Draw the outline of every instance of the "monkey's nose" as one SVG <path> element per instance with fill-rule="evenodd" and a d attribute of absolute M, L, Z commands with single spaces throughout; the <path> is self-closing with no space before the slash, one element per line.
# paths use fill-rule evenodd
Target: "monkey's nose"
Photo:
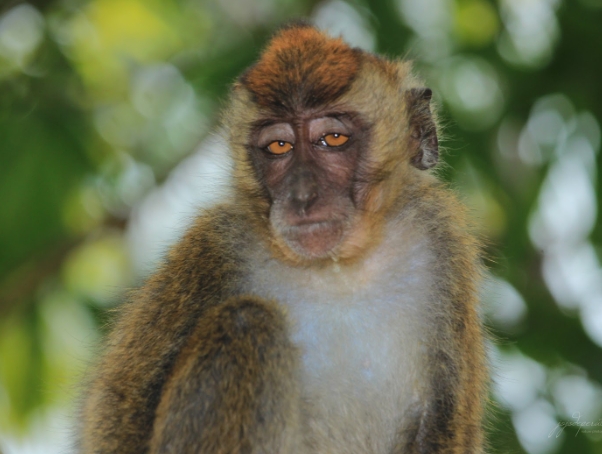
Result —
<path fill-rule="evenodd" d="M 312 174 L 303 174 L 298 176 L 292 184 L 289 195 L 290 202 L 299 215 L 305 215 L 307 210 L 315 203 L 318 197 L 318 186 Z"/>

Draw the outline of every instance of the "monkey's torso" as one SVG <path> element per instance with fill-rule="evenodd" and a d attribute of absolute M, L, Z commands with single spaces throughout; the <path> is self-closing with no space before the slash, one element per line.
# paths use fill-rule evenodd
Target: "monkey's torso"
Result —
<path fill-rule="evenodd" d="M 334 262 L 318 270 L 283 265 L 258 244 L 252 261 L 255 265 L 241 291 L 279 302 L 290 324 L 290 335 L 302 359 L 301 387 L 305 422 L 308 426 L 308 438 L 327 453 L 345 446 L 348 453 L 386 453 L 390 451 L 398 430 L 406 424 L 404 418 L 413 418 L 416 408 L 429 392 L 425 370 L 425 346 L 430 344 L 431 329 L 435 328 L 429 314 L 440 309 L 433 293 L 431 270 L 434 258 L 426 235 L 412 227 L 408 221 L 398 216 L 388 222 L 383 242 L 370 252 L 365 260 L 354 265 L 342 266 Z"/>

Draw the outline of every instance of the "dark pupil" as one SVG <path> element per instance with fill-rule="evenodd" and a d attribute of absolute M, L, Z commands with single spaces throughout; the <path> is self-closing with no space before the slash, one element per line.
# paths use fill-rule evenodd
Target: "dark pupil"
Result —
<path fill-rule="evenodd" d="M 335 133 L 333 134 L 334 138 L 337 138 L 341 135 L 339 133 Z"/>

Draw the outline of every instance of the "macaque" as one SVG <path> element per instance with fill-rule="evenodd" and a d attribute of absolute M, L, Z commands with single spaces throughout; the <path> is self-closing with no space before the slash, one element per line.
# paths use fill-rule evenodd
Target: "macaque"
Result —
<path fill-rule="evenodd" d="M 232 198 L 204 212 L 168 254 L 157 272 L 123 304 L 82 402 L 79 453 L 226 454 L 259 453 L 315 453 L 470 454 L 483 452 L 482 416 L 487 390 L 487 372 L 483 330 L 478 312 L 478 294 L 481 271 L 479 242 L 471 233 L 464 207 L 432 171 L 439 158 L 436 115 L 431 106 L 432 93 L 412 72 L 411 63 L 386 59 L 351 47 L 309 25 L 300 22 L 278 30 L 257 61 L 234 83 L 222 123 L 234 161 Z"/>

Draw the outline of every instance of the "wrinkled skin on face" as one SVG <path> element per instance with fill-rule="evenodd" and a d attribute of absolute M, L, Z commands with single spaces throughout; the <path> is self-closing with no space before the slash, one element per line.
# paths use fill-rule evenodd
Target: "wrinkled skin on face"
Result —
<path fill-rule="evenodd" d="M 270 224 L 275 234 L 283 240 L 290 249 L 300 256 L 312 259 L 333 256 L 352 225 L 361 201 L 361 178 L 360 174 L 362 151 L 366 149 L 368 130 L 357 114 L 337 111 L 304 112 L 285 118 L 268 118 L 258 121 L 254 130 L 249 147 L 254 167 L 270 199 Z"/>

